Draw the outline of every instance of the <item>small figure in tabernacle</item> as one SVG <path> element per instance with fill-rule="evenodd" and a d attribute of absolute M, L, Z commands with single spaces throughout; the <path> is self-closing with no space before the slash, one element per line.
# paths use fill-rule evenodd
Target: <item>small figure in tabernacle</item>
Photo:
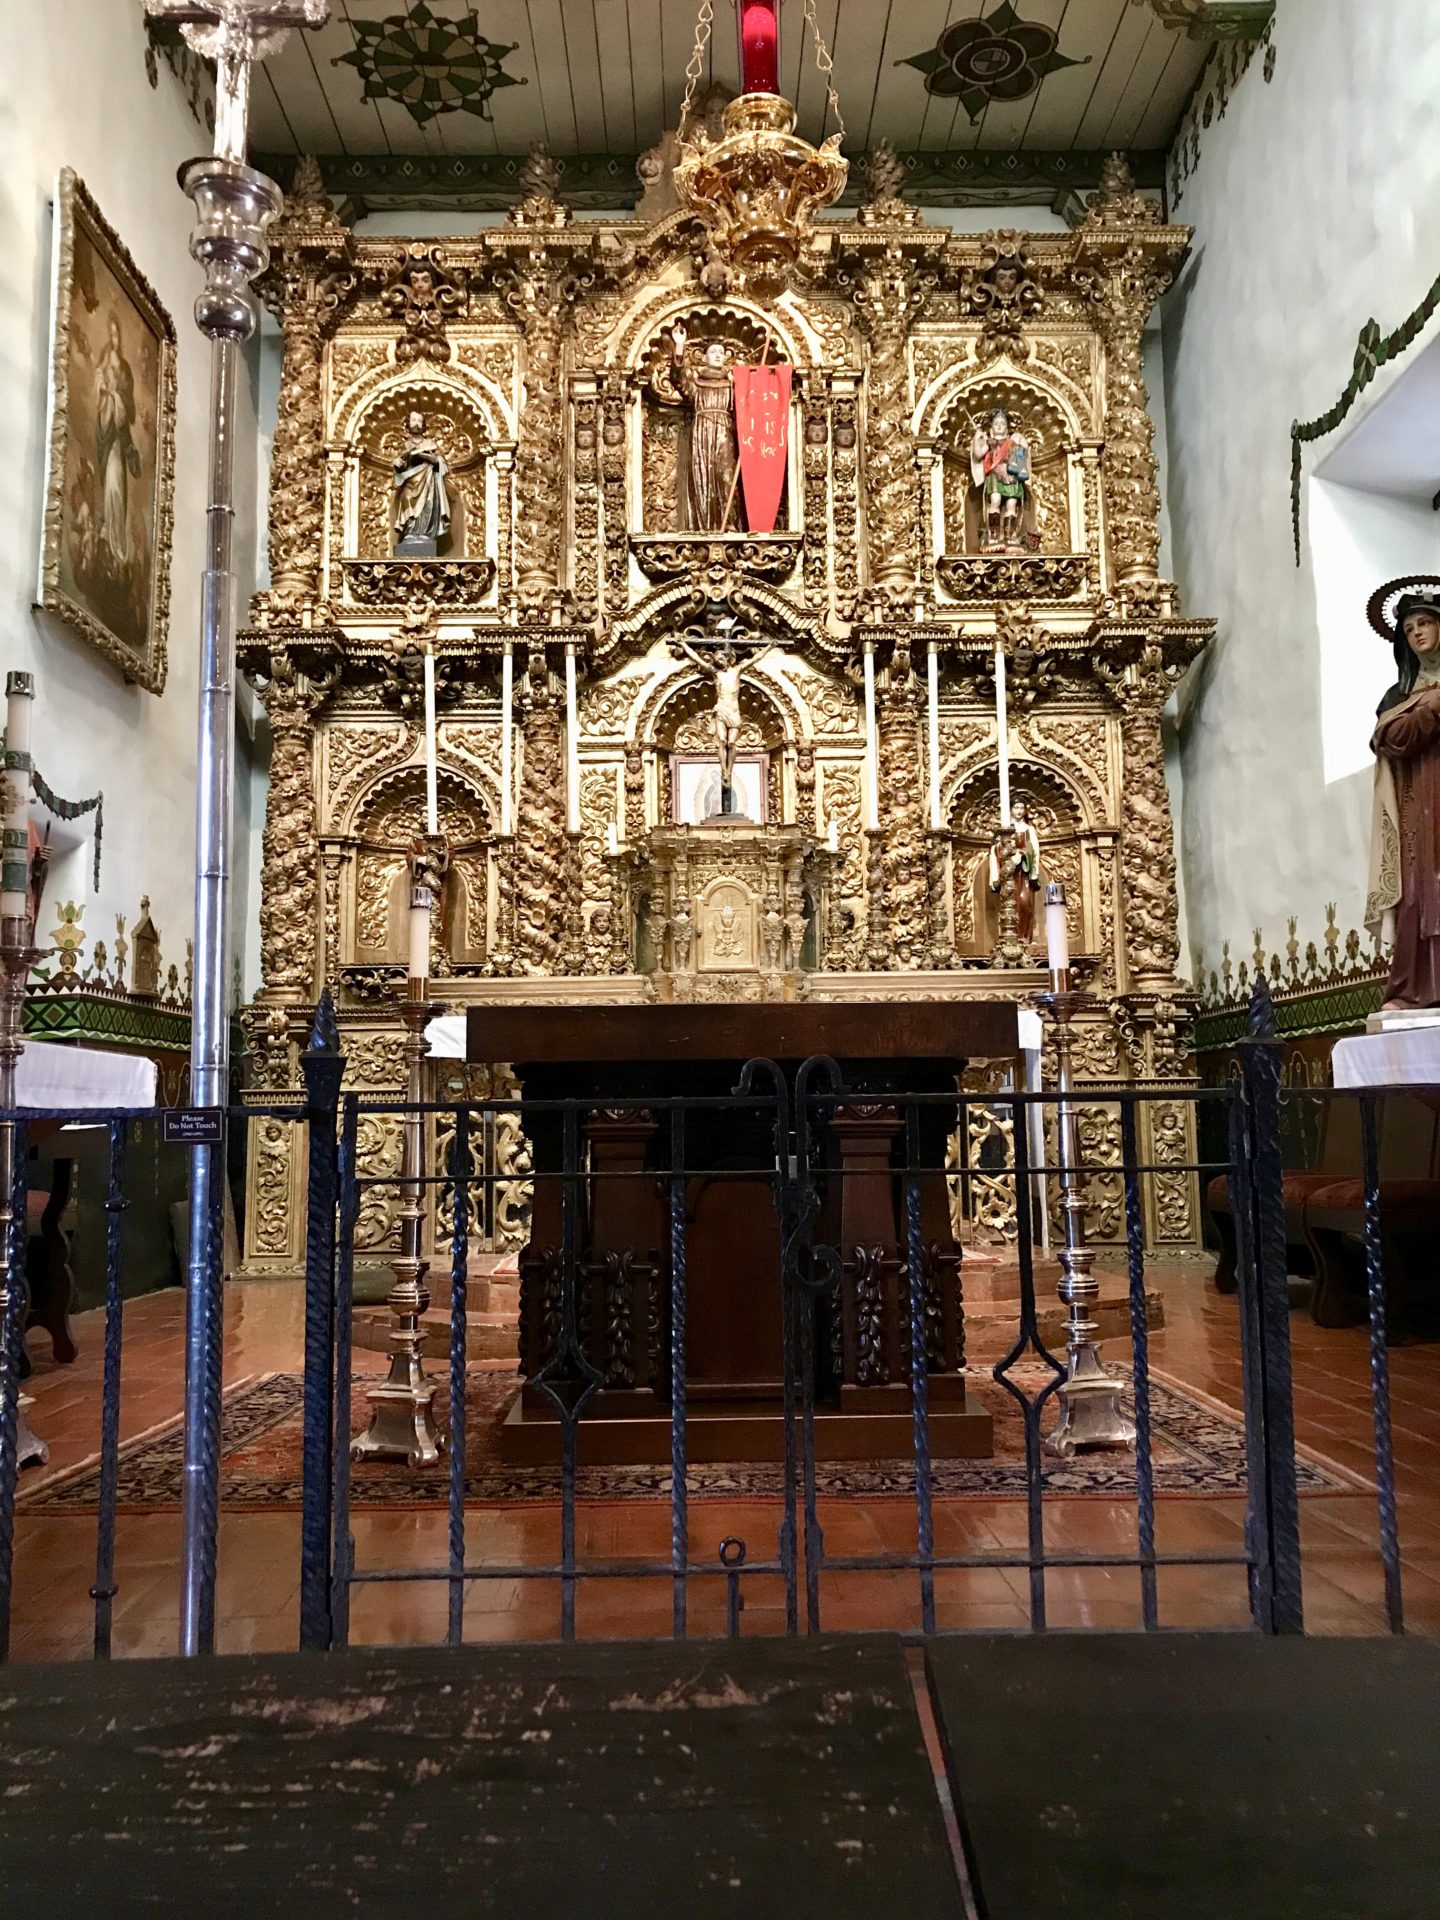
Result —
<path fill-rule="evenodd" d="M 1391 637 L 1400 677 L 1381 702 L 1370 746 L 1376 755 L 1370 872 L 1365 919 L 1371 929 L 1394 942 L 1385 1005 L 1387 1009 L 1440 1007 L 1440 595 L 1433 586 L 1427 593 L 1400 596 L 1394 626 L 1376 615 L 1380 594 L 1371 603 L 1372 623 Z"/>
<path fill-rule="evenodd" d="M 1034 928 L 1034 905 L 1040 877 L 1040 845 L 1035 828 L 1029 821 L 1027 804 L 1018 799 L 1013 806 L 1011 826 L 1000 828 L 990 851 L 988 883 L 991 893 L 999 895 L 1008 883 L 1014 890 L 1018 938 L 1027 946 L 1032 942 Z"/>
<path fill-rule="evenodd" d="M 984 551 L 1023 551 L 1031 480 L 1029 445 L 1024 435 L 1015 430 L 1010 415 L 1004 408 L 994 410 L 986 424 L 977 425 L 971 444 L 971 475 L 980 495 Z"/>

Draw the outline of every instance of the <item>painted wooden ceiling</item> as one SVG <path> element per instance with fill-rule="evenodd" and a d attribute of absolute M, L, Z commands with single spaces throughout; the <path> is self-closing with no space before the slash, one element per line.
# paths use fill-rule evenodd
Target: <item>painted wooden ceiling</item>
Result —
<path fill-rule="evenodd" d="M 694 35 L 697 0 L 332 0 L 331 20 L 319 31 L 298 33 L 261 68 L 253 99 L 252 145 L 261 154 L 478 156 L 522 153 L 541 140 L 557 155 L 636 155 L 677 122 Z M 1188 29 L 1201 0 L 815 0 L 819 24 L 831 51 L 849 151 L 861 151 L 883 137 L 908 152 L 1157 150 L 1166 147 L 1209 50 L 1206 37 Z M 783 79 L 809 138 L 834 130 L 800 0 L 785 0 L 782 19 Z M 739 85 L 730 0 L 715 0 L 715 26 L 701 84 Z"/>

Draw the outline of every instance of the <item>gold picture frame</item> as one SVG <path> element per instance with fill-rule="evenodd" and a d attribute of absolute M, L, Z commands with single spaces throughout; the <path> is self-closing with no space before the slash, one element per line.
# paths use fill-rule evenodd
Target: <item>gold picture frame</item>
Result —
<path fill-rule="evenodd" d="M 79 177 L 68 168 L 60 173 L 55 205 L 50 405 L 39 605 L 71 625 L 134 682 L 159 695 L 166 680 L 173 517 L 177 339 L 171 317 Z"/>

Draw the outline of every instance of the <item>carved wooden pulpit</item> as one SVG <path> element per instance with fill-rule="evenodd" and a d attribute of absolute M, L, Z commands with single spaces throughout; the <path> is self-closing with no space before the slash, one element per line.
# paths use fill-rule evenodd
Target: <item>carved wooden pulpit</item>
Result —
<path fill-rule="evenodd" d="M 672 1255 L 669 1198 L 677 1174 L 684 1180 L 688 1456 L 694 1463 L 782 1458 L 782 1247 L 774 1191 L 777 1145 L 788 1161 L 794 1139 L 778 1143 L 771 1081 L 756 1079 L 757 1100 L 728 1105 L 749 1059 L 775 1061 L 793 1098 L 800 1063 L 825 1054 L 839 1065 L 845 1096 L 810 1107 L 819 1209 L 812 1240 L 839 1253 L 839 1285 L 806 1296 L 815 1358 L 817 1454 L 825 1459 L 908 1458 L 912 1449 L 908 1273 L 904 1213 L 907 1119 L 902 1094 L 952 1094 L 968 1062 L 1015 1057 L 1019 1024 L 1011 1002 L 471 1007 L 466 1046 L 471 1062 L 514 1062 L 536 1174 L 530 1241 L 521 1256 L 521 1368 L 528 1382 L 504 1424 L 506 1460 L 537 1465 L 559 1457 L 558 1413 L 548 1394 L 531 1383 L 539 1372 L 563 1395 L 578 1394 L 593 1367 L 603 1378 L 578 1428 L 581 1463 L 664 1462 L 670 1452 Z M 953 1236 L 945 1166 L 957 1109 L 944 1100 L 916 1105 L 931 1451 L 943 1457 L 989 1454 L 992 1420 L 965 1392 L 961 1251 Z M 574 1204 L 575 1328 L 585 1365 L 562 1350 L 568 1187 Z M 680 1097 L 715 1105 L 665 1106 Z"/>

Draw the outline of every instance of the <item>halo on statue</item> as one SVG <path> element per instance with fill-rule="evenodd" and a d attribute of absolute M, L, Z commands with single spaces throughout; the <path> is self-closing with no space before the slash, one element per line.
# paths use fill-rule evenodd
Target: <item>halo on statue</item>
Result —
<path fill-rule="evenodd" d="M 1373 630 L 1389 644 L 1394 645 L 1399 638 L 1399 602 L 1408 597 L 1413 597 L 1421 604 L 1440 610 L 1440 575 L 1421 574 L 1392 579 L 1377 589 L 1367 601 L 1367 619 Z"/>

